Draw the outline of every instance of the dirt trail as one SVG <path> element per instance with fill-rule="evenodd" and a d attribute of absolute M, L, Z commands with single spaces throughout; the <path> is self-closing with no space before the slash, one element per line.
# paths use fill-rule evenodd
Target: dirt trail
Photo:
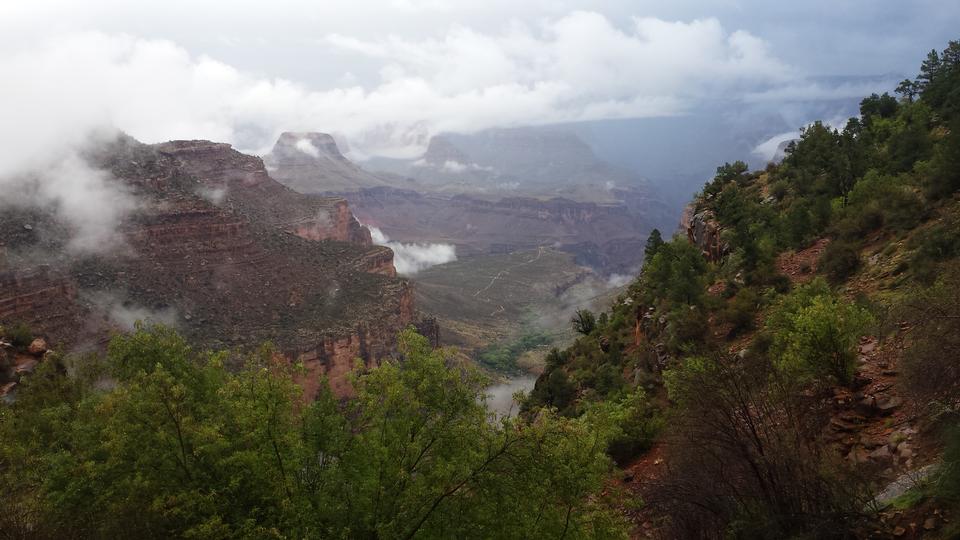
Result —
<path fill-rule="evenodd" d="M 518 264 L 497 273 L 491 280 L 486 287 L 475 292 L 472 296 L 476 297 L 490 289 L 496 281 L 512 270 L 528 264 L 530 264 L 539 260 L 543 254 L 544 250 L 544 246 L 538 246 L 538 253 L 534 258 Z"/>

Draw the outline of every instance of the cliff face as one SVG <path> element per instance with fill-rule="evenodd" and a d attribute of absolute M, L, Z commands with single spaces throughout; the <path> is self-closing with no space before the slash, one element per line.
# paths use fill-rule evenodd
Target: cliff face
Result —
<path fill-rule="evenodd" d="M 650 228 L 649 221 L 625 204 L 603 204 L 556 198 L 545 200 L 523 197 L 515 197 L 491 200 L 464 195 L 451 197 L 390 188 L 371 188 L 348 195 L 355 212 L 362 221 L 381 228 L 391 237 L 408 242 L 442 242 L 456 244 L 461 254 L 500 253 L 552 245 L 574 254 L 580 264 L 588 265 L 607 272 L 627 272 L 640 264 L 645 240 Z"/>
<path fill-rule="evenodd" d="M 287 358 L 294 358 L 304 366 L 305 374 L 300 376 L 298 382 L 304 389 L 304 395 L 309 400 L 315 398 L 319 389 L 320 377 L 324 375 L 328 378 L 330 386 L 335 395 L 342 396 L 349 395 L 352 391 L 347 379 L 348 374 L 353 370 L 356 360 L 360 359 L 368 366 L 378 365 L 385 352 L 395 349 L 396 332 L 388 335 L 379 330 L 378 326 L 385 325 L 398 331 L 413 322 L 415 317 L 413 289 L 409 284 L 404 283 L 394 291 L 397 296 L 398 301 L 382 313 L 382 318 L 377 325 L 361 324 L 349 335 L 337 338 L 333 337 L 325 339 L 315 347 L 304 350 L 295 350 L 284 353 Z"/>
<path fill-rule="evenodd" d="M 371 364 L 393 353 L 397 332 L 415 320 L 410 283 L 395 277 L 392 250 L 371 244 L 369 230 L 360 226 L 343 199 L 299 195 L 272 180 L 258 158 L 238 153 L 226 145 L 201 141 L 182 141 L 150 147 L 124 138 L 92 158 L 95 165 L 108 170 L 124 182 L 138 201 L 138 209 L 119 226 L 124 247 L 107 253 L 77 257 L 66 250 L 64 228 L 52 212 L 39 211 L 30 219 L 30 235 L 23 236 L 23 216 L 0 215 L 0 242 L 6 255 L 0 261 L 0 325 L 26 321 L 55 345 L 66 350 L 104 342 L 113 329 L 129 328 L 134 319 L 148 318 L 173 325 L 200 347 L 222 348 L 249 347 L 271 340 L 289 360 L 304 359 L 311 374 L 327 373 L 338 392 L 346 391 L 344 376 L 358 357 Z"/>
<path fill-rule="evenodd" d="M 329 134 L 309 132 L 284 132 L 279 138 L 265 160 L 274 178 L 301 193 L 321 193 L 352 190 L 367 187 L 387 185 L 387 180 L 362 169 L 347 159 L 340 151 L 335 140 Z"/>
<path fill-rule="evenodd" d="M 237 211 L 249 219 L 288 231 L 310 240 L 322 240 L 329 239 L 368 245 L 372 244 L 369 231 L 360 225 L 351 212 L 346 199 L 301 194 L 274 180 L 268 173 L 262 159 L 235 151 L 227 144 L 205 141 L 174 141 L 156 146 L 159 152 L 175 159 L 184 170 L 201 182 L 196 193 L 215 205 Z"/>
<path fill-rule="evenodd" d="M 720 239 L 721 229 L 712 212 L 708 210 L 698 212 L 694 206 L 688 206 L 684 209 L 681 219 L 680 227 L 691 243 L 699 248 L 707 259 L 713 262 L 719 261 L 728 251 L 728 246 Z"/>

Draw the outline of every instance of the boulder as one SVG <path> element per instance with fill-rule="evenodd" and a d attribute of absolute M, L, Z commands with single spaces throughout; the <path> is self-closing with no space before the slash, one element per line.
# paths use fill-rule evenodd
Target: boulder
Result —
<path fill-rule="evenodd" d="M 875 414 L 877 411 L 877 399 L 873 396 L 866 396 L 856 403 L 856 411 L 861 414 L 868 416 Z"/>
<path fill-rule="evenodd" d="M 892 454 L 889 448 L 885 445 L 884 445 L 877 448 L 869 454 L 869 459 L 879 462 L 884 462 L 892 460 Z"/>
<path fill-rule="evenodd" d="M 47 351 L 47 345 L 46 341 L 42 338 L 37 338 L 32 341 L 28 347 L 28 353 L 35 356 L 39 356 Z"/>
<path fill-rule="evenodd" d="M 880 412 L 882 414 L 886 415 L 891 413 L 902 405 L 903 399 L 897 396 L 891 396 L 893 397 L 888 397 L 877 400 L 877 408 Z"/>

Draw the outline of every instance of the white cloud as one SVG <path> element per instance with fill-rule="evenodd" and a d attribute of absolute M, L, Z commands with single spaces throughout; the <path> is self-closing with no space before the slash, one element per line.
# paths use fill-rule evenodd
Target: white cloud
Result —
<path fill-rule="evenodd" d="M 0 58 L 0 70 L 16 75 L 17 83 L 0 87 L 1 147 L 15 149 L 20 161 L 42 157 L 47 149 L 32 147 L 33 141 L 70 143 L 82 138 L 92 126 L 113 125 L 148 143 L 176 138 L 203 138 L 230 142 L 246 150 L 265 151 L 282 130 L 318 130 L 341 133 L 361 155 L 415 156 L 423 151 L 430 136 L 441 131 L 468 132 L 491 127 L 539 124 L 604 118 L 676 115 L 704 97 L 716 98 L 746 85 L 765 88 L 789 79 L 794 73 L 770 54 L 764 42 L 742 31 L 726 32 L 715 18 L 676 23 L 650 18 L 638 18 L 623 30 L 602 15 L 590 12 L 574 12 L 530 26 L 515 21 L 500 32 L 485 33 L 456 25 L 440 38 L 409 39 L 393 36 L 374 41 L 330 33 L 325 39 L 328 54 L 344 54 L 380 64 L 380 81 L 316 90 L 293 81 L 249 73 L 204 55 L 196 56 L 171 41 L 97 32 L 63 34 L 21 47 L 5 43 L 9 51 Z"/>
<path fill-rule="evenodd" d="M 467 170 L 468 166 L 457 161 L 453 160 L 448 160 L 443 163 L 442 169 L 447 172 L 455 173 L 459 173 Z"/>
<path fill-rule="evenodd" d="M 448 244 L 435 243 L 431 244 L 405 243 L 391 241 L 379 228 L 367 225 L 370 230 L 374 244 L 389 247 L 394 251 L 394 265 L 398 274 L 408 276 L 430 267 L 450 262 L 457 261 L 455 246 Z"/>
<path fill-rule="evenodd" d="M 76 252 L 105 252 L 123 245 L 123 239 L 117 232 L 117 227 L 124 217 L 137 206 L 134 199 L 109 173 L 92 168 L 73 151 L 62 154 L 52 154 L 48 163 L 28 173 L 0 175 L 0 208 L 7 206 L 38 207 L 51 208 L 69 226 L 71 235 L 67 240 L 67 249 Z"/>
<path fill-rule="evenodd" d="M 776 158 L 778 149 L 781 143 L 799 138 L 800 134 L 799 130 L 796 130 L 775 135 L 757 145 L 751 152 L 765 161 L 772 161 Z"/>
<path fill-rule="evenodd" d="M 315 158 L 319 157 L 319 151 L 309 139 L 299 139 L 295 144 L 296 149 Z"/>

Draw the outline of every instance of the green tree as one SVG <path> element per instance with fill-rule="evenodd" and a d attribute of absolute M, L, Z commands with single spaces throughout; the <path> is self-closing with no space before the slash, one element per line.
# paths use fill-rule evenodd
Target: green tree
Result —
<path fill-rule="evenodd" d="M 577 309 L 574 316 L 571 321 L 576 332 L 583 335 L 590 335 L 597 327 L 596 316 L 589 309 Z"/>
<path fill-rule="evenodd" d="M 919 91 L 917 83 L 909 79 L 905 79 L 899 83 L 896 89 L 896 93 L 902 96 L 903 100 L 912 104 Z"/>
<path fill-rule="evenodd" d="M 486 380 L 477 370 L 451 365 L 449 351 L 431 349 L 427 340 L 409 329 L 400 336 L 402 359 L 354 376 L 355 397 L 342 403 L 326 389 L 311 405 L 303 404 L 293 369 L 266 347 L 248 356 L 239 372 L 225 370 L 226 355 L 195 351 L 170 329 L 141 327 L 135 334 L 114 338 L 106 362 L 115 382 L 111 387 L 69 375 L 54 361 L 44 362 L 11 405 L 0 405 L 0 490 L 6 505 L 0 524 L 5 532 L 20 537 L 264 538 L 268 537 L 357 538 L 623 537 L 622 523 L 600 493 L 611 464 L 604 451 L 617 431 L 615 419 L 599 414 L 575 420 L 544 412 L 531 421 L 491 418 L 483 404 Z"/>
<path fill-rule="evenodd" d="M 658 229 L 654 228 L 651 232 L 646 242 L 644 253 L 644 260 L 647 261 L 651 260 L 655 255 L 664 242 L 661 233 Z"/>
<path fill-rule="evenodd" d="M 676 237 L 669 242 L 664 243 L 653 258 L 645 267 L 643 277 L 646 294 L 654 296 L 649 300 L 664 300 L 691 305 L 699 305 L 702 301 L 705 285 L 706 262 L 699 250 L 684 238 Z M 655 303 L 650 301 L 650 305 Z"/>

